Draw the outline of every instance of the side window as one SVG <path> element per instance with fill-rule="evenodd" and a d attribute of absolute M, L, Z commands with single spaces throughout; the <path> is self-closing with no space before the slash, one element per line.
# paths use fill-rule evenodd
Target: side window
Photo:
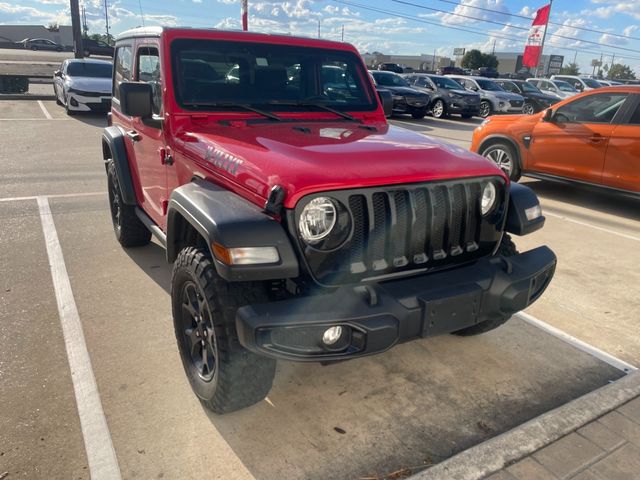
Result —
<path fill-rule="evenodd" d="M 640 104 L 638 104 L 635 110 L 628 123 L 632 125 L 640 125 Z"/>
<path fill-rule="evenodd" d="M 122 46 L 117 48 L 114 63 L 115 63 L 113 89 L 113 97 L 119 100 L 119 86 L 121 83 L 131 81 L 132 61 L 132 46 Z"/>
<path fill-rule="evenodd" d="M 139 47 L 137 55 L 137 81 L 148 83 L 152 87 L 153 109 L 153 114 L 160 115 L 162 111 L 162 94 L 160 64 L 158 50 L 156 47 Z"/>
<path fill-rule="evenodd" d="M 578 123 L 611 123 L 616 114 L 626 99 L 627 93 L 601 93 L 583 97 L 566 104 L 558 109 L 555 115 L 556 120 L 561 122 Z"/>
<path fill-rule="evenodd" d="M 537 87 L 541 90 L 546 91 L 552 91 L 551 85 L 547 82 L 538 82 L 538 83 Z"/>
<path fill-rule="evenodd" d="M 503 87 L 506 91 L 514 93 L 518 93 L 517 90 L 514 85 L 510 82 L 502 82 L 501 81 L 500 86 Z"/>

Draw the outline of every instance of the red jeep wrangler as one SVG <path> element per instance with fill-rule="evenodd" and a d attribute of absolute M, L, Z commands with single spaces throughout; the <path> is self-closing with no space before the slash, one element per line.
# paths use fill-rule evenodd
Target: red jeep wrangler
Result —
<path fill-rule="evenodd" d="M 112 119 L 102 138 L 112 218 L 117 239 L 125 248 L 146 245 L 153 234 L 166 249 L 167 260 L 174 263 L 171 294 L 175 332 L 184 367 L 196 395 L 214 412 L 227 413 L 263 400 L 271 388 L 277 359 L 327 362 L 344 360 L 383 352 L 402 341 L 450 332 L 468 336 L 494 329 L 539 298 L 553 276 L 557 258 L 546 246 L 518 254 L 507 232 L 521 236 L 542 227 L 544 221 L 536 195 L 527 187 L 511 183 L 494 163 L 462 149 L 388 124 L 361 57 L 352 45 L 311 39 L 250 33 L 177 29 L 137 29 L 121 34 L 116 43 Z"/>

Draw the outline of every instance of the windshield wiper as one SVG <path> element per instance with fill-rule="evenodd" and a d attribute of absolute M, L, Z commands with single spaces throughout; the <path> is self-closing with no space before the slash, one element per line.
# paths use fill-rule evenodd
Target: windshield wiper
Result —
<path fill-rule="evenodd" d="M 270 105 L 289 106 L 312 107 L 318 108 L 332 113 L 350 121 L 359 123 L 363 123 L 362 120 L 356 118 L 349 114 L 330 107 L 322 103 L 313 102 L 309 101 L 302 100 L 300 101 L 271 101 L 266 103 Z"/>
<path fill-rule="evenodd" d="M 196 108 L 203 107 L 231 108 L 239 108 L 259 114 L 267 118 L 278 121 L 283 121 L 283 119 L 277 115 L 273 113 L 256 108 L 248 104 L 241 103 L 223 102 L 184 102 L 183 105 Z"/>

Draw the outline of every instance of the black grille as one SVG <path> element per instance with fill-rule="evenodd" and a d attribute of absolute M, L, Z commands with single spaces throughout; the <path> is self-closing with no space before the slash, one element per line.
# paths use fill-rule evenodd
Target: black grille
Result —
<path fill-rule="evenodd" d="M 522 101 L 518 101 L 512 100 L 511 99 L 510 104 L 513 107 L 519 107 L 523 106 L 523 102 Z"/>
<path fill-rule="evenodd" d="M 329 252 L 310 247 L 297 239 L 311 273 L 319 283 L 330 285 L 350 283 L 405 271 L 428 268 L 441 268 L 466 262 L 490 254 L 500 238 L 504 214 L 504 184 L 500 178 L 491 178 L 498 188 L 501 206 L 485 218 L 480 215 L 480 204 L 482 189 L 488 178 L 474 179 L 330 192 L 309 196 L 302 200 L 290 216 L 292 232 L 302 208 L 314 197 L 327 195 L 341 202 L 351 216 L 351 235 L 340 248 Z"/>

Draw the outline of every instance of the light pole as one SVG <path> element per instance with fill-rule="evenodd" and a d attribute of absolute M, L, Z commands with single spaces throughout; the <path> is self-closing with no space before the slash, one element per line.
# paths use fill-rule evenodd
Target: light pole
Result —
<path fill-rule="evenodd" d="M 78 0 L 70 0 L 70 10 L 72 23 L 72 27 L 74 50 L 74 54 L 75 58 L 83 58 L 83 54 L 84 54 L 82 38 L 80 17 L 79 4 Z"/>
<path fill-rule="evenodd" d="M 242 26 L 242 30 L 244 31 L 248 31 L 248 0 L 241 0 L 241 10 Z"/>

